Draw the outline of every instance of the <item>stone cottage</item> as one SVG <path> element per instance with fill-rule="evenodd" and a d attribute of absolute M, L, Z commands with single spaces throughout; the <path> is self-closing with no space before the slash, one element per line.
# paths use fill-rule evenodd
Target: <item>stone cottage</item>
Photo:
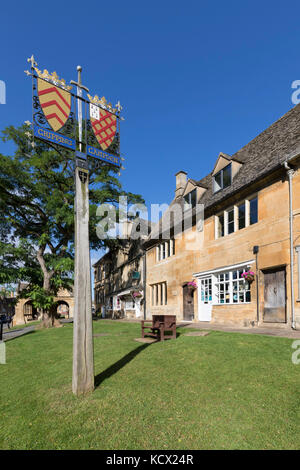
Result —
<path fill-rule="evenodd" d="M 273 326 L 283 328 L 300 328 L 300 105 L 297 105 L 232 156 L 221 152 L 213 163 L 211 173 L 197 180 L 188 177 L 186 172 L 181 171 L 176 174 L 175 196 L 169 209 L 161 219 L 171 216 L 173 207 L 180 207 L 183 218 L 190 218 L 190 226 L 179 234 L 174 219 L 170 218 L 171 229 L 167 237 L 161 228 L 156 235 L 150 234 L 144 245 L 146 252 L 146 316 L 150 319 L 152 314 L 176 314 L 178 321 L 199 321 L 240 326 Z M 197 207 L 202 207 L 204 211 L 202 223 L 196 218 Z"/>

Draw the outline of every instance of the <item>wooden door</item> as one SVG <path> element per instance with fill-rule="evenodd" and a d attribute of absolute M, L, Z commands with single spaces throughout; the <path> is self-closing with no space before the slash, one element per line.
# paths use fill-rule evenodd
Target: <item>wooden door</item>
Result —
<path fill-rule="evenodd" d="M 184 285 L 183 288 L 183 319 L 187 321 L 192 321 L 194 318 L 194 291 L 187 286 L 189 285 Z"/>
<path fill-rule="evenodd" d="M 264 272 L 264 309 L 263 320 L 264 322 L 285 323 L 286 321 L 286 275 L 285 268 L 278 268 L 270 270 Z"/>

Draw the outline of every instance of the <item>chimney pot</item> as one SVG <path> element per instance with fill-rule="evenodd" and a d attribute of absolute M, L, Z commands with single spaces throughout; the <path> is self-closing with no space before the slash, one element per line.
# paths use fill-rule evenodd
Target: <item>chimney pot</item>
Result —
<path fill-rule="evenodd" d="M 177 197 L 182 196 L 187 180 L 187 174 L 186 172 L 181 170 L 182 171 L 177 172 L 175 176 L 176 176 L 176 182 L 175 197 Z"/>

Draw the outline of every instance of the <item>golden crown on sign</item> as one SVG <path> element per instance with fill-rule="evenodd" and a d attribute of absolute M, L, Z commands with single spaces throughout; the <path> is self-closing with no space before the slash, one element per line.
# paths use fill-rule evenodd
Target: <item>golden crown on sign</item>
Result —
<path fill-rule="evenodd" d="M 117 108 L 113 108 L 111 103 L 107 103 L 107 101 L 105 97 L 104 96 L 100 99 L 96 94 L 93 98 L 92 96 L 88 94 L 88 97 L 91 103 L 99 106 L 102 108 L 106 109 L 111 112 L 116 114 Z"/>
<path fill-rule="evenodd" d="M 59 79 L 59 78 L 56 72 L 53 72 L 51 75 L 45 68 L 43 72 L 36 67 L 34 67 L 34 69 L 37 73 L 39 77 L 47 81 L 49 81 L 53 83 L 55 85 L 57 85 L 64 89 L 68 91 L 72 89 L 72 86 L 66 85 L 66 83 L 64 79 Z"/>

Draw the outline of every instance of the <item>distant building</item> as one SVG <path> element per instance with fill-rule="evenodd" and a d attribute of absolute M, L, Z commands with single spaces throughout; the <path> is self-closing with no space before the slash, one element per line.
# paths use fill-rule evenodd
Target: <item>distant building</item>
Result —
<path fill-rule="evenodd" d="M 96 313 L 107 318 L 140 318 L 144 317 L 144 297 L 145 275 L 145 257 L 141 239 L 132 240 L 130 236 L 132 226 L 129 221 L 127 228 L 127 239 L 120 239 L 116 248 L 110 251 L 103 256 L 93 265 L 94 271 L 94 298 Z M 148 224 L 147 222 L 141 220 L 141 223 Z"/>
<path fill-rule="evenodd" d="M 27 298 L 21 299 L 20 298 L 15 307 L 15 314 L 13 320 L 14 325 L 24 324 L 28 321 L 37 320 L 41 317 L 41 313 L 34 307 L 31 300 Z M 74 306 L 74 296 L 73 292 L 65 289 L 60 289 L 57 295 L 54 300 L 57 304 L 57 312 L 60 317 L 69 318 L 73 318 Z M 19 283 L 17 293 L 18 294 L 25 288 L 29 285 L 25 283 Z"/>

